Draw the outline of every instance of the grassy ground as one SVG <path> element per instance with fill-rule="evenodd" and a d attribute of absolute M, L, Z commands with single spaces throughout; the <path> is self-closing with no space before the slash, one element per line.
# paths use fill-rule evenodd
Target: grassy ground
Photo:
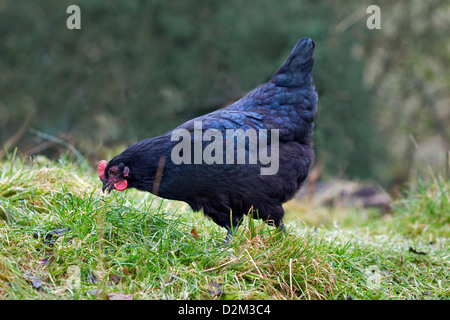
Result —
<path fill-rule="evenodd" d="M 450 204 L 450 183 L 438 177 L 415 184 L 416 190 L 395 204 L 393 214 L 382 217 L 376 212 L 356 209 L 315 207 L 306 201 L 286 203 L 288 234 L 280 234 L 256 220 L 247 219 L 228 248 L 220 248 L 226 232 L 198 213 L 194 213 L 183 203 L 167 201 L 140 192 L 132 191 L 103 195 L 94 170 L 86 165 L 76 166 L 66 163 L 52 163 L 42 158 L 29 164 L 11 159 L 0 163 L 0 299 L 7 299 L 438 299 L 450 297 L 449 238 Z M 59 236 L 50 232 L 59 228 Z"/>

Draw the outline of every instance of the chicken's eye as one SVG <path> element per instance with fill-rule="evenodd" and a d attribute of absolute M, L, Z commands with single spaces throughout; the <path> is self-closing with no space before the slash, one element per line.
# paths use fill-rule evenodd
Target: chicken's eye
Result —
<path fill-rule="evenodd" d="M 110 169 L 109 172 L 109 174 L 114 175 L 115 174 L 115 170 L 114 169 Z"/>

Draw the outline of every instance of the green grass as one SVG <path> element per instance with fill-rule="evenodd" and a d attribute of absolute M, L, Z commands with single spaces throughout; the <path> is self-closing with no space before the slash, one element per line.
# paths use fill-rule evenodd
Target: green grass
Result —
<path fill-rule="evenodd" d="M 135 191 L 117 192 L 107 195 L 101 194 L 101 185 L 94 170 L 86 165 L 75 166 L 66 161 L 55 163 L 41 158 L 29 163 L 12 158 L 0 163 L 0 299 L 110 299 L 125 297 L 136 299 L 428 299 L 449 299 L 449 251 L 450 183 L 436 176 L 429 182 L 417 182 L 415 190 L 396 203 L 392 215 L 380 217 L 377 212 L 344 208 L 331 209 L 298 202 L 287 203 L 287 234 L 281 234 L 259 221 L 246 219 L 228 248 L 221 248 L 226 232 L 199 213 L 193 213 L 185 203 L 164 200 L 145 193 Z M 45 241 L 49 231 L 63 228 L 71 228 L 64 235 Z"/>

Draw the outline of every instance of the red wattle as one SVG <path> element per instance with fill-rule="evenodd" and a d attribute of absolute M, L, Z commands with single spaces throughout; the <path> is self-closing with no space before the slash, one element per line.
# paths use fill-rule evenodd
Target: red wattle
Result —
<path fill-rule="evenodd" d="M 124 191 L 127 187 L 127 182 L 126 180 L 123 180 L 119 181 L 115 183 L 114 184 L 115 189 L 118 191 Z"/>

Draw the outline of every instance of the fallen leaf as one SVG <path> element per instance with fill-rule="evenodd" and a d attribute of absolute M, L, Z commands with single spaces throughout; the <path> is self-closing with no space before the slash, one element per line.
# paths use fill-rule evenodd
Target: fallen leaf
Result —
<path fill-rule="evenodd" d="M 111 284 L 118 284 L 120 282 L 121 278 L 119 275 L 115 274 L 114 274 L 109 277 Z"/>
<path fill-rule="evenodd" d="M 42 264 L 40 265 L 45 266 L 50 265 L 50 264 L 54 259 L 54 258 L 51 254 L 47 253 L 46 252 L 45 257 L 39 259 L 39 264 Z"/>
<path fill-rule="evenodd" d="M 134 299 L 134 295 L 132 294 L 124 294 L 120 292 L 113 292 L 115 293 L 110 293 L 106 295 L 108 300 L 132 300 Z"/>
<path fill-rule="evenodd" d="M 88 279 L 90 283 L 95 284 L 97 283 L 97 276 L 93 273 L 89 271 L 88 274 Z"/>
<path fill-rule="evenodd" d="M 51 246 L 53 246 L 57 238 L 65 234 L 71 230 L 70 228 L 62 228 L 60 229 L 55 229 L 47 232 L 43 238 L 45 244 Z M 40 235 L 37 231 L 33 235 L 34 238 L 38 239 Z"/>
<path fill-rule="evenodd" d="M 42 266 L 46 266 L 46 265 L 48 261 L 48 258 L 41 258 L 40 260 L 39 258 L 39 262 Z"/>
<path fill-rule="evenodd" d="M 39 277 L 33 274 L 29 273 L 25 274 L 24 274 L 23 278 L 30 282 L 34 288 L 39 290 L 44 284 L 44 283 Z"/>
<path fill-rule="evenodd" d="M 209 294 L 213 296 L 218 296 L 222 294 L 222 290 L 221 285 L 216 282 L 212 280 L 210 283 L 210 288 L 208 290 Z"/>
<path fill-rule="evenodd" d="M 198 233 L 195 227 L 193 227 L 190 233 L 191 233 L 194 238 L 198 239 L 199 237 Z"/>

